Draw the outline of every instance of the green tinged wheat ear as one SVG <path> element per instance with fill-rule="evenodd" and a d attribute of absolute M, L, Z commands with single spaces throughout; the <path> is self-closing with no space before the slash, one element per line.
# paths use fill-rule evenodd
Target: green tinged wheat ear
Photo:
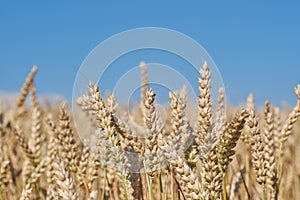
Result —
<path fill-rule="evenodd" d="M 144 148 L 143 144 L 138 137 L 137 137 L 135 132 L 133 132 L 129 125 L 125 123 L 121 120 L 118 120 L 118 118 L 114 118 L 114 122 L 115 122 L 118 133 L 122 136 L 123 140 L 121 140 L 121 144 L 123 145 L 122 149 L 130 154 L 130 162 L 133 166 L 128 166 L 131 170 L 129 179 L 131 183 L 133 190 L 133 195 L 134 199 L 141 199 L 143 194 L 142 190 L 142 186 L 140 174 L 135 172 L 140 169 L 141 164 L 141 160 L 138 155 L 142 155 L 144 152 Z"/>
<path fill-rule="evenodd" d="M 107 162 L 113 162 L 113 167 L 117 167 L 117 171 L 124 190 L 124 198 L 129 199 L 133 199 L 132 195 L 133 191 L 131 184 L 129 180 L 129 175 L 127 169 L 126 159 L 120 145 L 120 139 L 113 118 L 112 113 L 110 113 L 101 97 L 101 92 L 100 94 L 99 88 L 92 83 L 90 83 L 90 88 L 89 97 L 92 107 L 94 113 L 100 129 L 100 134 L 98 134 L 98 147 L 100 147 L 104 141 L 104 147 L 106 152 L 104 156 L 104 165 L 108 164 Z M 103 154 L 103 152 L 99 152 L 97 153 Z"/>

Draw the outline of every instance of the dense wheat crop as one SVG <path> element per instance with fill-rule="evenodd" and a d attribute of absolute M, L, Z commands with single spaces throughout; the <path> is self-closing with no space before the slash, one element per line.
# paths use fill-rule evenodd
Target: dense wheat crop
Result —
<path fill-rule="evenodd" d="M 295 87 L 295 107 L 290 110 L 281 110 L 266 101 L 263 111 L 255 109 L 254 96 L 250 94 L 244 107 L 224 109 L 225 90 L 221 87 L 219 91 L 218 105 L 214 108 L 211 98 L 211 71 L 206 63 L 200 68 L 198 106 L 193 112 L 197 112 L 197 124 L 190 123 L 190 111 L 186 111 L 187 98 L 186 89 L 169 92 L 170 104 L 167 109 L 167 122 L 163 124 L 155 103 L 155 91 L 148 87 L 146 64 L 142 63 L 141 101 L 134 115 L 140 123 L 139 127 L 134 126 L 117 102 L 113 95 L 106 97 L 102 95 L 97 85 L 90 83 L 88 93 L 79 98 L 77 102 L 86 120 L 75 127 L 72 112 L 66 103 L 59 101 L 53 104 L 41 102 L 38 97 L 34 80 L 37 68 L 33 68 L 26 80 L 15 103 L 1 99 L 0 122 L 0 199 L 150 199 L 269 199 L 300 199 L 300 124 L 297 120 L 300 114 L 300 86 Z M 82 126 L 87 135 L 92 135 L 94 145 L 80 139 L 77 131 Z"/>

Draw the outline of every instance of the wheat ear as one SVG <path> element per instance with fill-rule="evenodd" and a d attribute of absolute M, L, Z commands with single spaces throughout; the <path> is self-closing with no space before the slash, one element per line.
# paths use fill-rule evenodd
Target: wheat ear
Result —
<path fill-rule="evenodd" d="M 250 137 L 250 145 L 251 159 L 256 176 L 256 180 L 260 185 L 264 186 L 266 182 L 266 170 L 264 158 L 263 153 L 264 155 L 264 149 L 265 143 L 262 136 L 261 132 L 259 128 L 257 117 L 254 110 L 250 108 L 249 112 L 249 116 L 247 120 L 247 125 Z"/>
<path fill-rule="evenodd" d="M 27 95 L 29 91 L 31 86 L 33 83 L 34 77 L 37 71 L 37 67 L 35 66 L 34 65 L 31 71 L 27 77 L 27 78 L 21 90 L 17 99 L 16 104 L 18 108 L 22 107 L 25 101 Z"/>
<path fill-rule="evenodd" d="M 200 72 L 201 76 L 198 81 L 199 85 L 199 92 L 198 101 L 199 117 L 198 126 L 196 134 L 196 141 L 198 146 L 201 146 L 204 142 L 206 135 L 207 134 L 209 130 L 211 125 L 212 113 L 211 92 L 210 94 L 211 86 L 211 71 L 209 70 L 207 62 L 205 62 L 200 70 Z"/>
<path fill-rule="evenodd" d="M 274 116 L 272 110 L 271 112 L 270 102 L 266 100 L 264 113 L 265 121 L 264 133 L 265 143 L 264 154 L 263 154 L 267 171 L 266 182 L 266 187 L 267 185 L 269 191 L 268 196 L 269 194 L 269 199 L 274 200 L 276 199 L 277 193 L 277 176 L 275 158 L 276 155 L 274 141 Z"/>
<path fill-rule="evenodd" d="M 70 171 L 76 173 L 78 168 L 78 161 L 77 156 L 76 147 L 73 129 L 72 129 L 69 115 L 67 112 L 66 108 L 66 104 L 64 103 L 61 108 L 60 110 L 59 121 L 59 133 L 61 134 L 62 138 L 62 150 L 63 150 L 62 154 L 63 158 L 67 159 L 68 165 Z"/>
<path fill-rule="evenodd" d="M 295 86 L 295 94 L 296 94 L 298 98 L 297 100 L 297 104 L 294 108 L 290 115 L 289 116 L 287 120 L 284 124 L 281 132 L 282 138 L 282 143 L 286 142 L 289 136 L 291 135 L 293 127 L 298 118 L 299 118 L 300 114 L 300 86 L 299 84 L 296 88 Z"/>
<path fill-rule="evenodd" d="M 219 164 L 223 172 L 226 172 L 228 166 L 232 159 L 230 157 L 234 155 L 236 153 L 233 149 L 236 145 L 239 138 L 241 134 L 241 132 L 245 124 L 246 119 L 248 116 L 248 112 L 245 110 L 243 110 L 239 113 L 237 113 L 223 134 L 221 134 L 218 145 L 218 156 Z"/>
<path fill-rule="evenodd" d="M 56 186 L 56 190 L 59 197 L 59 198 L 72 200 L 76 200 L 78 199 L 78 195 L 76 191 L 75 184 L 73 178 L 72 178 L 70 173 L 67 168 L 68 164 L 64 161 L 60 160 L 61 159 L 57 157 L 54 163 Z"/>

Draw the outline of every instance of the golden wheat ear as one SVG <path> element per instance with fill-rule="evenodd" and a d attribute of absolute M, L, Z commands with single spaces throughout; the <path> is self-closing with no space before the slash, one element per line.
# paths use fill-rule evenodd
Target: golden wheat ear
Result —
<path fill-rule="evenodd" d="M 76 191 L 76 186 L 74 181 L 69 170 L 68 169 L 68 164 L 67 162 L 60 159 L 61 158 L 56 157 L 56 158 L 53 165 L 55 173 L 56 189 L 57 194 L 60 200 L 61 199 L 65 199 L 76 200 L 78 199 L 78 195 Z"/>
<path fill-rule="evenodd" d="M 16 106 L 19 108 L 22 107 L 29 92 L 31 86 L 32 86 L 36 72 L 37 72 L 37 67 L 36 65 L 34 66 L 33 67 L 31 71 L 27 77 L 25 82 L 19 94 L 16 102 Z"/>
<path fill-rule="evenodd" d="M 270 102 L 266 100 L 265 105 L 264 116 L 265 120 L 264 129 L 264 137 L 265 141 L 264 154 L 263 153 L 265 163 L 266 171 L 266 188 L 268 192 L 267 195 L 268 195 L 270 199 L 276 199 L 277 193 L 276 194 L 277 182 L 277 173 L 275 159 L 276 154 L 274 142 L 274 114 L 271 109 Z"/>
<path fill-rule="evenodd" d="M 218 154 L 219 164 L 223 172 L 226 172 L 227 169 L 229 164 L 232 160 L 231 158 L 235 153 L 234 148 L 236 145 L 240 137 L 242 130 L 244 127 L 246 122 L 246 118 L 247 118 L 249 114 L 246 110 L 242 110 L 241 112 L 237 113 L 233 119 L 229 124 L 225 130 L 221 135 L 219 139 L 219 141 L 217 145 L 218 147 Z"/>
<path fill-rule="evenodd" d="M 67 104 L 63 103 L 60 110 L 58 132 L 59 130 L 59 134 L 61 134 L 62 150 L 62 155 L 64 159 L 66 159 L 70 172 L 76 173 L 78 169 L 78 159 L 76 142 L 73 127 L 72 129 L 70 115 L 67 110 Z"/>
<path fill-rule="evenodd" d="M 261 131 L 258 124 L 258 120 L 254 110 L 250 108 L 249 112 L 249 116 L 247 120 L 247 124 L 246 125 L 248 128 L 250 138 L 249 143 L 250 141 L 250 145 L 251 161 L 255 172 L 256 178 L 257 183 L 263 186 L 263 188 L 266 181 L 266 174 L 267 172 L 265 166 L 264 155 L 263 157 L 264 151 L 265 142 L 263 139 L 263 135 L 262 137 Z"/>
<path fill-rule="evenodd" d="M 198 103 L 199 115 L 198 126 L 196 130 L 196 136 L 195 140 L 199 148 L 200 147 L 201 147 L 204 142 L 206 135 L 208 132 L 211 126 L 212 116 L 212 112 L 211 91 L 211 72 L 206 61 L 204 63 L 201 69 L 200 67 L 200 72 L 201 76 L 198 81 L 199 85 L 198 89 L 199 89 Z"/>
<path fill-rule="evenodd" d="M 291 135 L 294 125 L 298 119 L 300 115 L 300 85 L 297 85 L 295 88 L 295 93 L 298 99 L 297 98 L 297 103 L 293 110 L 290 114 L 287 120 L 284 124 L 282 128 L 282 133 L 281 131 L 282 139 L 282 143 L 283 143 L 287 141 L 289 136 Z"/>

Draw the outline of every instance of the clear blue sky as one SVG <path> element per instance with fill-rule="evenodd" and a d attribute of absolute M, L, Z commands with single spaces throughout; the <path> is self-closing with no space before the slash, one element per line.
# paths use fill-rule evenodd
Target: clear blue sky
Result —
<path fill-rule="evenodd" d="M 293 87 L 300 82 L 300 3 L 296 1 L 212 1 L 188 1 L 184 3 L 175 3 L 171 1 L 125 1 L 110 1 L 114 3 L 102 3 L 98 1 L 30 1 L 15 3 L 7 1 L 0 1 L 0 66 L 1 70 L 0 83 L 0 91 L 9 92 L 14 92 L 19 90 L 32 65 L 37 64 L 39 68 L 37 79 L 37 88 L 40 94 L 54 93 L 61 94 L 67 99 L 71 99 L 73 83 L 77 71 L 84 59 L 92 49 L 102 41 L 114 34 L 133 28 L 149 26 L 165 27 L 179 31 L 193 38 L 205 48 L 214 60 L 222 75 L 230 102 L 237 104 L 245 99 L 249 93 L 253 92 L 259 104 L 263 103 L 265 99 L 269 99 L 278 106 L 284 100 L 293 105 L 296 101 L 293 91 Z"/>

